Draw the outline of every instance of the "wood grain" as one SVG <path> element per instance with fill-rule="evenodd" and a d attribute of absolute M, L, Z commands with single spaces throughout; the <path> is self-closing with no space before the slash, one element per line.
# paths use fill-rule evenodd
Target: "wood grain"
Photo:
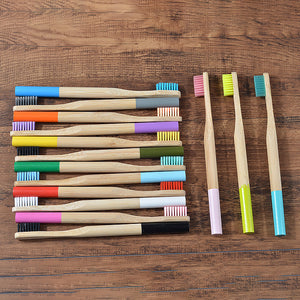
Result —
<path fill-rule="evenodd" d="M 300 5 L 296 0 L 253 1 L 218 0 L 206 1 L 159 1 L 155 0 L 85 1 L 81 0 L 57 1 L 36 0 L 20 1 L 2 0 L 0 4 L 0 67 L 0 118 L 2 167 L 0 173 L 2 183 L 0 216 L 2 223 L 0 230 L 0 299 L 43 299 L 51 297 L 57 299 L 157 299 L 161 298 L 184 299 L 190 298 L 219 299 L 296 299 L 299 292 L 299 186 L 300 166 L 299 144 L 300 78 L 298 68 L 300 62 L 299 23 Z M 191 220 L 190 234 L 181 235 L 78 239 L 73 240 L 15 241 L 14 236 L 16 227 L 11 209 L 13 205 L 12 188 L 15 177 L 13 163 L 16 152 L 12 146 L 10 136 L 15 85 L 30 85 L 112 87 L 136 90 L 152 90 L 157 82 L 178 82 L 182 93 L 181 110 L 182 118 L 181 135 L 185 148 L 185 163 L 187 167 L 187 181 L 184 186 L 187 193 L 188 209 Z M 271 84 L 280 158 L 287 236 L 283 238 L 274 238 L 265 135 L 266 131 L 266 106 L 264 100 L 255 97 L 253 75 L 261 75 L 269 71 Z M 222 96 L 221 74 L 236 71 L 238 76 L 247 152 L 255 231 L 253 236 L 243 235 L 240 211 L 233 139 L 234 119 L 233 100 Z M 205 112 L 204 100 L 193 96 L 193 76 L 209 72 L 218 169 L 223 228 L 223 237 L 212 237 L 210 232 L 203 141 Z M 42 149 L 42 153 L 54 154 L 71 152 L 79 149 Z M 127 211 L 134 214 L 159 215 L 161 211 Z M 65 178 L 63 174 L 46 174 L 41 179 Z M 59 104 L 67 100 L 45 99 L 40 103 Z M 63 126 L 38 124 L 38 129 L 55 129 Z M 48 225 L 47 230 L 75 227 Z M 139 135 L 137 139 L 150 139 L 152 135 Z M 51 204 L 59 201 L 42 200 L 41 203 Z M 148 188 L 159 189 L 158 185 L 150 184 Z M 142 112 L 146 117 L 154 112 Z"/>

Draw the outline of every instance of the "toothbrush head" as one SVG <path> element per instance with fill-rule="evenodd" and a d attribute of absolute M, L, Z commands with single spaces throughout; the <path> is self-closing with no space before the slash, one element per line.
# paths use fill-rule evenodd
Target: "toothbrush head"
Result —
<path fill-rule="evenodd" d="M 222 76 L 223 86 L 223 90 L 224 96 L 233 96 L 234 92 L 233 88 L 233 84 L 232 75 L 230 74 L 223 74 Z"/>
<path fill-rule="evenodd" d="M 203 75 L 198 75 L 193 77 L 194 87 L 194 91 L 195 97 L 199 97 L 204 96 L 204 86 Z"/>
<path fill-rule="evenodd" d="M 254 81 L 256 97 L 262 97 L 266 96 L 265 86 L 265 82 L 264 77 L 263 75 L 258 75 L 260 76 L 254 76 Z"/>

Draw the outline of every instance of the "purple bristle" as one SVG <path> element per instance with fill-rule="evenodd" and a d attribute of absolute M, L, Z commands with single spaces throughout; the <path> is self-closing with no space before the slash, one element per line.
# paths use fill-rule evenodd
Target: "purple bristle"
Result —
<path fill-rule="evenodd" d="M 30 131 L 35 130 L 35 122 L 33 121 L 28 121 L 24 122 L 12 122 L 12 130 L 15 131 L 23 131 L 27 130 Z"/>

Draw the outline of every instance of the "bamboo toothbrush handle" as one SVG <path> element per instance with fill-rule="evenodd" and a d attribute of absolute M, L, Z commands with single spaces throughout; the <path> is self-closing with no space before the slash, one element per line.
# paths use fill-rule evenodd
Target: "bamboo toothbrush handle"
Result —
<path fill-rule="evenodd" d="M 145 97 L 180 97 L 181 95 L 179 91 L 167 90 L 162 90 L 140 91 L 136 91 L 114 88 L 99 88 L 77 87 L 59 87 L 59 97 L 66 98 L 122 98 Z"/>
<path fill-rule="evenodd" d="M 51 137 L 37 137 L 32 136 L 28 137 L 12 137 L 12 145 L 16 147 L 30 146 L 47 147 L 61 147 L 72 148 L 76 147 L 80 148 L 84 147 L 85 148 L 128 148 L 145 147 L 182 146 L 182 141 L 148 141 L 130 140 L 118 138 L 106 137 Z"/>
<path fill-rule="evenodd" d="M 150 191 L 134 190 L 116 187 L 105 187 L 58 187 L 58 194 L 56 198 L 99 198 L 127 198 L 150 197 L 164 197 L 181 196 L 185 196 L 185 190 L 154 190 Z"/>
<path fill-rule="evenodd" d="M 220 206 L 219 191 L 217 169 L 215 143 L 213 123 L 211 110 L 211 106 L 209 84 L 209 80 L 208 73 L 204 71 L 203 75 L 204 93 L 205 105 L 206 117 L 204 137 L 204 145 L 205 153 L 206 169 L 208 192 L 209 206 L 211 229 L 211 234 L 222 234 L 221 210 Z"/>
<path fill-rule="evenodd" d="M 254 233 L 254 228 L 252 210 L 251 198 L 249 180 L 247 159 L 245 138 L 241 111 L 239 94 L 238 81 L 236 72 L 232 72 L 233 88 L 233 95 L 235 111 L 235 127 L 234 136 L 235 150 L 237 171 L 239 187 L 240 200 L 244 233 Z"/>
<path fill-rule="evenodd" d="M 76 101 L 68 103 L 53 105 L 36 105 L 14 106 L 12 111 L 24 111 L 28 110 L 39 111 L 94 111 L 117 110 L 136 109 L 136 98 L 128 99 L 98 100 L 90 100 Z"/>
<path fill-rule="evenodd" d="M 75 152 L 66 154 L 56 155 L 41 155 L 19 156 L 15 156 L 15 161 L 98 161 L 122 159 L 140 159 L 140 148 L 131 148 L 127 149 L 126 149 L 92 150 L 88 150 Z"/>
<path fill-rule="evenodd" d="M 89 226 L 85 226 L 80 228 L 63 231 L 45 231 L 19 232 L 15 233 L 15 238 L 20 240 L 33 239 L 61 238 L 73 238 L 94 237 L 117 236 L 142 235 L 142 228 L 141 224 L 123 224 L 121 225 L 109 225 Z"/>
<path fill-rule="evenodd" d="M 78 123 L 121 123 L 142 122 L 147 122 L 178 121 L 182 121 L 182 118 L 178 116 L 137 116 L 111 112 L 58 112 L 58 122 L 63 123 L 73 123 L 71 122 Z"/>
<path fill-rule="evenodd" d="M 279 157 L 277 139 L 276 128 L 274 114 L 273 110 L 271 90 L 269 74 L 267 73 L 263 73 L 265 85 L 266 95 L 267 119 L 267 132 L 266 137 L 267 151 L 270 181 L 272 202 L 273 216 L 275 235 L 278 236 L 286 235 L 285 222 L 283 200 L 281 179 Z"/>

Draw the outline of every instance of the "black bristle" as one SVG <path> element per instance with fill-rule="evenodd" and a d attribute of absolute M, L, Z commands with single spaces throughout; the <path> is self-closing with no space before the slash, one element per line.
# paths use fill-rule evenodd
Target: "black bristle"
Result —
<path fill-rule="evenodd" d="M 37 98 L 38 100 L 37 96 L 23 96 L 21 97 L 15 97 L 15 104 L 16 106 L 27 105 L 37 105 Z"/>
<path fill-rule="evenodd" d="M 18 232 L 25 232 L 36 231 L 40 231 L 40 223 L 18 223 L 18 227 L 17 228 Z"/>
<path fill-rule="evenodd" d="M 39 155 L 39 147 L 17 147 L 17 154 L 18 156 L 33 155 Z"/>

